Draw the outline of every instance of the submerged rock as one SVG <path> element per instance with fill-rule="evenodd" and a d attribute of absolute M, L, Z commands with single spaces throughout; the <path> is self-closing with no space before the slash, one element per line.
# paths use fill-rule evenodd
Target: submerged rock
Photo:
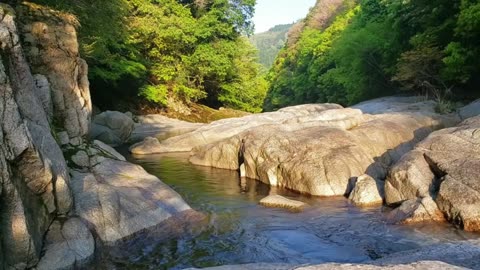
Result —
<path fill-rule="evenodd" d="M 308 204 L 303 203 L 303 202 L 290 199 L 287 198 L 280 195 L 270 195 L 258 201 L 260 204 L 267 207 L 278 208 L 283 208 L 287 209 L 291 211 L 299 212 L 303 210 L 307 205 Z"/>
<path fill-rule="evenodd" d="M 386 202 L 395 203 L 410 199 L 415 199 L 419 196 L 430 196 L 434 198 L 439 208 L 450 221 L 469 231 L 480 231 L 480 180 L 480 132 L 480 115 L 463 121 L 459 126 L 434 132 L 423 141 L 416 146 L 415 150 L 407 154 L 392 170 L 386 182 Z"/>

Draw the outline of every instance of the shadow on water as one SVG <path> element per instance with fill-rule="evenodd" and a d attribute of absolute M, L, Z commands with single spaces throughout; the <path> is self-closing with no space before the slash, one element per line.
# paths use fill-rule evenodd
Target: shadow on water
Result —
<path fill-rule="evenodd" d="M 260 182 L 248 179 L 241 181 L 238 172 L 191 165 L 186 154 L 169 154 L 138 157 L 128 156 L 129 161 L 142 165 L 148 172 L 157 176 L 177 191 L 195 209 L 207 214 L 208 218 L 208 227 L 200 233 L 173 240 L 163 241 L 152 239 L 146 239 L 142 247 L 128 250 L 124 258 L 116 258 L 114 264 L 116 268 L 141 269 L 181 269 L 189 267 L 204 267 L 229 264 L 240 264 L 258 262 L 290 263 L 295 264 L 333 262 L 358 262 L 380 258 L 389 254 L 439 242 L 463 240 L 476 236 L 456 229 L 447 224 L 425 224 L 413 226 L 399 226 L 386 224 L 383 219 L 385 208 L 359 209 L 351 206 L 344 197 L 326 198 L 303 196 L 287 190 L 278 190 L 279 194 L 303 201 L 311 205 L 302 213 L 293 213 L 280 209 L 270 209 L 259 205 L 258 201 L 269 194 L 270 187 Z"/>

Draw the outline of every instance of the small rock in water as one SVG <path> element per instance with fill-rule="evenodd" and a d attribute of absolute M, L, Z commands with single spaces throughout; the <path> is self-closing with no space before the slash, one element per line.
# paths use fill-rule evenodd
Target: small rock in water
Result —
<path fill-rule="evenodd" d="M 307 205 L 307 204 L 300 201 L 292 200 L 279 195 L 270 195 L 260 200 L 260 202 L 259 203 L 264 206 L 268 207 L 279 208 L 283 208 L 287 209 L 291 211 L 299 212 L 303 210 Z"/>

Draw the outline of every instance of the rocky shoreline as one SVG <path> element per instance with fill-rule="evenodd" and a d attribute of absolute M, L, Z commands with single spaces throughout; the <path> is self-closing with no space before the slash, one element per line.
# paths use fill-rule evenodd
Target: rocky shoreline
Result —
<path fill-rule="evenodd" d="M 112 146 L 144 140 L 130 147 L 133 154 L 192 152 L 190 162 L 200 165 L 240 171 L 242 176 L 258 180 L 275 187 L 281 187 L 316 196 L 347 196 L 358 207 L 386 204 L 399 207 L 391 212 L 391 222 L 404 223 L 446 220 L 468 231 L 480 231 L 480 115 L 480 101 L 475 102 L 449 115 L 435 113 L 436 103 L 413 97 L 390 97 L 365 102 L 349 108 L 334 104 L 309 104 L 285 108 L 278 111 L 216 121 L 209 124 L 195 124 L 153 115 L 136 117 L 129 113 L 103 112 L 93 117 L 86 64 L 79 54 L 76 32 L 78 23 L 73 16 L 26 2 L 14 8 L 0 4 L 0 176 L 0 269 L 80 269 L 132 239 L 149 235 L 160 238 L 177 237 L 200 224 L 204 217 L 189 206 L 179 194 L 139 166 L 128 162 Z M 330 264 L 308 267 L 273 265 L 226 266 L 218 269 L 352 269 L 378 269 L 376 265 L 392 269 L 456 268 L 452 265 L 479 269 L 480 245 L 477 240 L 460 243 L 447 243 L 421 250 L 398 254 L 376 261 L 370 265 L 350 265 Z M 300 210 L 305 206 L 273 195 L 265 205 L 293 205 Z M 421 262 L 426 260 L 443 262 Z"/>

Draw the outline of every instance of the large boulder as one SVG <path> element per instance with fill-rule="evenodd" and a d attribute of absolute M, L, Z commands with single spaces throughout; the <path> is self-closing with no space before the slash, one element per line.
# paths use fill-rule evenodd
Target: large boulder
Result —
<path fill-rule="evenodd" d="M 91 127 L 90 134 L 90 138 L 93 139 L 99 140 L 112 146 L 118 146 L 124 143 L 129 139 L 132 132 L 134 128 L 134 123 L 132 119 L 125 114 L 120 112 L 114 111 L 106 111 L 95 116 L 92 122 Z"/>
<path fill-rule="evenodd" d="M 329 109 L 338 109 L 343 108 L 339 105 L 333 104 L 306 104 L 282 109 L 276 112 L 258 114 L 254 115 L 250 115 L 238 118 L 232 118 L 216 121 L 185 134 L 167 139 L 159 143 L 147 150 L 147 147 L 143 147 L 141 143 L 131 146 L 130 151 L 135 154 L 150 154 L 170 152 L 186 152 L 190 151 L 195 147 L 204 145 L 222 140 L 238 134 L 251 128 L 269 124 L 277 124 L 299 117 L 306 117 L 310 115 L 315 115 Z M 148 143 L 153 144 L 150 140 Z"/>
<path fill-rule="evenodd" d="M 273 186 L 278 186 L 318 196 L 333 196 L 348 194 L 350 180 L 366 173 L 377 179 L 384 179 L 389 166 L 399 160 L 401 156 L 411 150 L 415 144 L 425 138 L 431 132 L 455 121 L 450 118 L 428 112 L 398 112 L 374 115 L 364 114 L 358 109 L 326 109 L 314 112 L 307 116 L 302 115 L 288 119 L 288 125 L 284 125 L 285 120 L 274 124 L 256 126 L 227 139 L 195 148 L 190 161 L 194 164 L 234 170 L 238 170 L 243 164 L 246 177 L 257 179 Z M 293 107 L 285 109 L 292 112 L 297 108 Z M 313 121 L 303 121 L 307 117 Z"/>
<path fill-rule="evenodd" d="M 137 118 L 137 122 L 131 135 L 128 141 L 135 143 L 143 140 L 148 137 L 154 137 L 160 140 L 164 140 L 172 137 L 191 132 L 205 125 L 201 123 L 192 123 L 175 119 L 169 118 L 165 116 L 156 114 L 149 114 L 151 115 L 139 116 Z"/>
<path fill-rule="evenodd" d="M 439 208 L 449 220 L 469 231 L 480 231 L 480 115 L 466 120 L 456 127 L 442 130 L 433 133 L 420 143 L 397 164 L 393 168 L 386 182 L 386 201 L 391 204 L 399 203 L 405 200 L 420 198 L 428 196 L 434 197 Z"/>
<path fill-rule="evenodd" d="M 193 211 L 178 194 L 154 176 L 149 174 L 140 166 L 123 161 L 106 158 L 90 158 L 92 169 L 88 172 L 72 170 L 72 186 L 75 202 L 75 211 L 89 226 L 96 234 L 104 244 L 111 246 L 136 234 L 165 222 L 169 219 L 188 211 Z"/>
<path fill-rule="evenodd" d="M 384 193 L 384 181 L 377 180 L 368 175 L 360 175 L 356 180 L 355 185 L 352 191 L 349 196 L 349 200 L 356 206 L 365 207 L 377 205 L 381 205 L 383 203 Z"/>

